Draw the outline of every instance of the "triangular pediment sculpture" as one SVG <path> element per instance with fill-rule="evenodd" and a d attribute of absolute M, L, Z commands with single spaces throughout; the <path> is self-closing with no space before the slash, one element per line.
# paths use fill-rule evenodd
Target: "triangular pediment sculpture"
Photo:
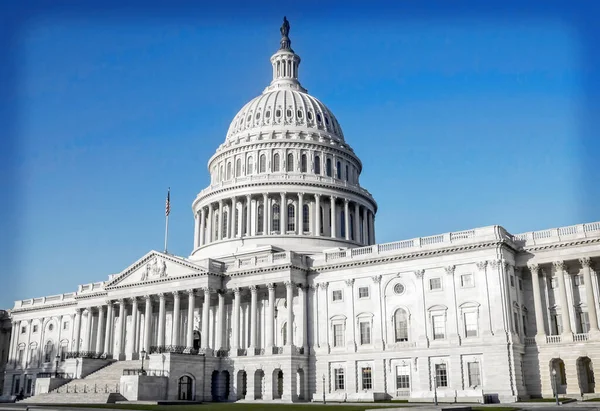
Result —
<path fill-rule="evenodd" d="M 192 263 L 185 259 L 156 251 L 151 251 L 143 257 L 114 277 L 104 286 L 106 288 L 137 285 L 152 282 L 159 280 L 167 280 L 171 278 L 191 275 L 201 273 L 206 270 Z"/>

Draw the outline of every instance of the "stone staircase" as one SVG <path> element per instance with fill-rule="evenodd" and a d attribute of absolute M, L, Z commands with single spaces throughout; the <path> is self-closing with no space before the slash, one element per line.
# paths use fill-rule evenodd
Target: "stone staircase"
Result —
<path fill-rule="evenodd" d="M 125 369 L 137 369 L 141 368 L 141 360 L 132 360 L 130 361 L 117 361 L 92 373 L 81 379 L 75 379 L 55 389 L 48 393 L 40 394 L 24 399 L 19 403 L 42 403 L 55 404 L 60 403 L 64 404 L 69 403 L 112 403 L 126 400 L 120 393 L 120 379 Z"/>

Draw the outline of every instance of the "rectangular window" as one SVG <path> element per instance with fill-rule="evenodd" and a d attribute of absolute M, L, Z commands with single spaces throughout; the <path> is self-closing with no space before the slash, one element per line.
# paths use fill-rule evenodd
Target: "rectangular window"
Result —
<path fill-rule="evenodd" d="M 362 379 L 362 389 L 365 390 L 371 390 L 372 388 L 372 376 L 371 367 L 363 367 L 361 371 Z"/>
<path fill-rule="evenodd" d="M 527 336 L 527 319 L 526 315 L 524 315 L 522 316 L 523 330 L 524 336 Z"/>
<path fill-rule="evenodd" d="M 335 390 L 344 390 L 345 388 L 344 373 L 344 369 L 340 368 L 334 370 L 334 386 Z"/>
<path fill-rule="evenodd" d="M 465 288 L 469 287 L 473 287 L 473 275 L 471 274 L 465 274 L 461 275 L 461 287 Z"/>
<path fill-rule="evenodd" d="M 465 335 L 467 337 L 477 337 L 478 333 L 477 312 L 464 312 Z"/>
<path fill-rule="evenodd" d="M 64 322 L 63 325 L 63 330 L 68 330 L 69 328 L 69 322 Z"/>
<path fill-rule="evenodd" d="M 446 364 L 436 364 L 435 367 L 435 376 L 436 382 L 435 380 L 436 387 L 447 387 L 448 385 Z"/>
<path fill-rule="evenodd" d="M 582 275 L 576 275 L 574 278 L 574 282 L 576 286 L 579 286 L 584 285 L 584 279 Z"/>
<path fill-rule="evenodd" d="M 404 365 L 402 366 L 396 366 L 396 387 L 397 391 L 396 396 L 400 397 L 401 396 L 410 396 L 410 365 Z"/>
<path fill-rule="evenodd" d="M 441 290 L 442 288 L 441 278 L 431 278 L 429 282 L 430 288 L 430 290 Z"/>
<path fill-rule="evenodd" d="M 33 325 L 33 333 L 37 333 L 38 331 L 38 325 Z"/>
<path fill-rule="evenodd" d="M 369 287 L 359 287 L 358 292 L 359 298 L 368 298 L 369 296 Z"/>
<path fill-rule="evenodd" d="M 359 323 L 360 331 L 360 341 L 361 345 L 371 344 L 371 326 L 370 322 L 364 321 Z"/>
<path fill-rule="evenodd" d="M 23 326 L 21 328 L 21 334 L 25 334 L 26 332 L 26 328 L 27 327 Z"/>
<path fill-rule="evenodd" d="M 522 279 L 519 279 L 519 290 L 521 291 L 523 290 L 523 286 Z"/>
<path fill-rule="evenodd" d="M 552 327 L 554 334 L 554 335 L 558 335 L 562 333 L 562 319 L 560 315 L 558 314 L 552 314 L 551 317 Z"/>
<path fill-rule="evenodd" d="M 510 283 L 511 287 L 514 287 L 515 286 L 514 277 L 512 274 L 510 277 Z"/>
<path fill-rule="evenodd" d="M 554 289 L 558 287 L 558 282 L 556 277 L 552 277 L 551 280 L 551 288 Z"/>
<path fill-rule="evenodd" d="M 24 348 L 20 348 L 22 349 L 19 349 L 18 354 L 17 362 L 20 366 L 22 364 L 24 353 Z"/>
<path fill-rule="evenodd" d="M 589 327 L 590 329 L 589 322 L 588 313 L 586 312 L 578 312 L 577 314 L 579 323 L 579 327 L 582 333 L 585 333 L 589 332 Z"/>
<path fill-rule="evenodd" d="M 26 395 L 30 395 L 32 394 L 32 390 L 33 376 L 31 375 L 27 375 L 26 380 Z"/>
<path fill-rule="evenodd" d="M 340 347 L 344 345 L 344 331 L 343 324 L 334 324 L 333 327 L 333 332 L 334 336 L 333 337 L 334 347 Z"/>
<path fill-rule="evenodd" d="M 445 338 L 445 320 L 443 315 L 433 315 L 432 318 L 434 340 L 440 340 Z"/>
<path fill-rule="evenodd" d="M 519 335 L 519 316 L 517 312 L 514 312 L 513 315 L 514 319 L 514 323 L 513 325 L 515 334 Z"/>
<path fill-rule="evenodd" d="M 333 290 L 332 293 L 332 301 L 342 301 L 343 297 L 342 290 Z"/>
<path fill-rule="evenodd" d="M 467 364 L 468 372 L 469 386 L 472 387 L 477 387 L 481 385 L 480 369 L 479 364 L 480 363 L 474 362 L 470 362 Z"/>

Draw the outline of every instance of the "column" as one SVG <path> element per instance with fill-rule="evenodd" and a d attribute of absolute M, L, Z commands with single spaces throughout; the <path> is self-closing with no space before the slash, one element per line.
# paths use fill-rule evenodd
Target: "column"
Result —
<path fill-rule="evenodd" d="M 355 203 L 354 218 L 354 242 L 358 242 L 360 241 L 359 236 L 360 231 L 359 228 L 360 214 L 359 207 L 360 207 L 358 203 Z"/>
<path fill-rule="evenodd" d="M 374 312 L 372 333 L 373 345 L 376 350 L 383 350 L 384 333 L 384 329 L 383 325 L 384 319 L 381 294 L 380 286 L 382 275 L 375 275 L 371 277 L 373 282 L 373 300 L 377 306 L 377 308 Z M 420 288 L 422 281 L 417 278 L 417 289 Z"/>
<path fill-rule="evenodd" d="M 362 234 L 362 241 L 363 245 L 369 245 L 367 229 L 367 220 L 368 222 L 367 215 L 367 208 L 363 206 L 363 220 L 362 229 L 363 227 Z"/>
<path fill-rule="evenodd" d="M 179 329 L 180 323 L 180 295 L 179 291 L 175 291 L 171 294 L 173 294 L 174 303 L 172 323 L 172 332 L 171 345 L 175 346 L 179 346 L 179 339 L 180 333 Z"/>
<path fill-rule="evenodd" d="M 285 282 L 286 290 L 286 299 L 288 319 L 286 333 L 287 331 L 286 342 L 287 342 L 286 346 L 293 346 L 293 323 L 294 319 L 293 306 L 293 288 L 294 284 L 291 282 Z"/>
<path fill-rule="evenodd" d="M 82 309 L 77 307 L 76 312 L 74 328 L 75 335 L 74 338 L 74 350 L 72 351 L 79 352 L 80 350 L 80 346 L 81 324 L 81 319 Z"/>
<path fill-rule="evenodd" d="M 331 235 L 332 239 L 337 237 L 336 222 L 336 197 L 332 196 L 330 197 L 331 207 L 331 217 L 330 215 L 331 223 Z"/>
<path fill-rule="evenodd" d="M 370 210 L 368 216 L 369 214 L 369 236 L 371 243 L 372 244 L 376 244 L 375 239 L 374 220 L 374 215 L 373 211 Z"/>
<path fill-rule="evenodd" d="M 271 202 L 267 193 L 266 214 L 266 219 L 267 235 L 269 235 L 272 230 L 272 223 L 271 219 L 272 209 Z"/>
<path fill-rule="evenodd" d="M 99 354 L 103 354 L 103 345 L 104 329 L 105 325 L 104 320 L 104 306 L 98 306 L 98 320 L 96 332 L 96 341 L 95 352 Z"/>
<path fill-rule="evenodd" d="M 268 218 L 267 216 L 269 215 L 268 210 L 268 194 L 264 192 L 263 197 L 263 235 L 267 235 L 268 231 Z"/>
<path fill-rule="evenodd" d="M 208 228 L 206 234 L 206 243 L 210 243 L 213 242 L 213 234 L 214 230 L 213 225 L 214 219 L 213 212 L 213 208 L 212 204 L 208 204 L 208 223 L 207 221 Z"/>
<path fill-rule="evenodd" d="M 543 315 L 543 311 L 540 290 L 539 272 L 539 268 L 538 264 L 529 264 L 528 267 L 531 273 L 532 284 L 534 301 L 534 310 L 536 325 L 536 336 L 546 336 Z"/>
<path fill-rule="evenodd" d="M 266 325 L 266 354 L 269 355 L 272 353 L 272 348 L 274 344 L 274 337 L 275 327 L 274 323 L 275 301 L 275 283 L 267 283 L 268 293 L 268 305 Z"/>
<path fill-rule="evenodd" d="M 251 292 L 250 323 L 250 342 L 248 351 L 248 355 L 254 355 L 256 346 L 257 322 L 257 286 L 253 285 L 249 287 Z"/>
<path fill-rule="evenodd" d="M 152 300 L 150 295 L 145 295 L 145 304 L 144 323 L 145 321 L 144 330 L 144 339 L 143 348 L 146 352 L 150 352 L 151 338 L 151 333 L 152 321 L 151 323 L 152 315 Z"/>
<path fill-rule="evenodd" d="M 165 323 L 166 313 L 165 307 L 166 299 L 164 293 L 158 293 L 159 299 L 159 307 L 158 328 L 157 343 L 158 347 L 164 347 L 165 335 Z"/>
<path fill-rule="evenodd" d="M 85 327 L 83 342 L 81 350 L 84 351 L 89 351 L 90 343 L 90 338 L 91 326 L 93 315 L 91 308 L 86 309 L 85 313 L 87 314 L 87 319 Z"/>
<path fill-rule="evenodd" d="M 297 221 L 297 232 L 299 235 L 303 235 L 304 233 L 303 220 L 304 220 L 303 209 L 303 193 L 298 193 L 298 200 Z"/>
<path fill-rule="evenodd" d="M 559 283 L 559 298 L 561 310 L 562 324 L 563 331 L 562 334 L 571 334 L 572 332 L 570 317 L 570 311 L 568 303 L 565 278 L 564 278 L 566 267 L 564 261 L 556 261 L 552 263 Z"/>
<path fill-rule="evenodd" d="M 18 336 L 20 333 L 20 326 L 18 322 L 13 320 L 12 325 L 10 338 L 9 355 L 9 362 L 14 363 L 12 364 L 16 363 L 16 358 L 17 358 L 15 350 L 16 345 L 17 347 Z"/>
<path fill-rule="evenodd" d="M 205 350 L 209 349 L 208 348 L 209 336 L 209 316 L 210 294 L 210 289 L 207 287 L 203 288 L 204 299 L 202 307 L 202 327 L 201 344 L 201 348 Z"/>
<path fill-rule="evenodd" d="M 236 287 L 233 289 L 234 297 L 232 313 L 232 328 L 231 355 L 236 356 L 239 348 L 239 342 L 240 320 L 240 289 Z"/>
<path fill-rule="evenodd" d="M 127 313 L 124 299 L 119 299 L 119 328 L 118 351 L 118 356 L 120 360 L 121 355 L 125 354 L 124 346 L 125 336 L 125 332 Z"/>
<path fill-rule="evenodd" d="M 287 209 L 286 198 L 286 194 L 287 193 L 283 192 L 280 195 L 280 203 L 281 201 L 280 210 L 280 220 L 281 224 L 280 231 L 281 234 L 285 234 L 287 231 Z"/>
<path fill-rule="evenodd" d="M 185 353 L 189 353 L 193 351 L 194 333 L 194 321 L 195 299 L 195 294 L 193 289 L 189 289 L 186 291 L 188 294 L 188 306 L 187 325 L 186 344 Z"/>
<path fill-rule="evenodd" d="M 251 195 L 247 195 L 246 206 L 247 211 L 246 226 L 246 236 L 250 236 L 251 234 L 251 222 L 252 218 L 251 209 Z"/>
<path fill-rule="evenodd" d="M 233 219 L 233 204 L 234 206 L 233 199 L 229 201 L 231 201 L 231 206 L 229 207 L 227 228 L 226 233 L 226 237 L 230 239 L 234 238 L 235 232 L 233 225 L 234 220 Z"/>
<path fill-rule="evenodd" d="M 223 226 L 223 200 L 219 200 L 218 205 L 219 203 L 218 222 L 218 230 L 216 238 L 218 240 L 222 240 L 223 238 L 222 232 Z"/>
<path fill-rule="evenodd" d="M 580 264 L 582 265 L 586 292 L 586 300 L 588 309 L 588 313 L 590 328 L 590 332 L 598 333 L 599 329 L 598 324 L 597 308 L 592 285 L 591 268 L 591 259 L 588 257 L 584 257 L 579 259 Z"/>
<path fill-rule="evenodd" d="M 355 352 L 356 350 L 356 317 L 354 312 L 355 308 L 354 290 L 353 285 L 355 281 L 354 279 L 346 279 L 345 283 L 347 287 L 344 291 L 344 303 L 346 308 L 344 312 L 348 313 L 351 320 L 346 322 L 346 346 L 348 351 Z"/>
<path fill-rule="evenodd" d="M 314 218 L 315 224 L 315 231 L 314 235 L 319 236 L 321 236 L 321 214 L 320 212 L 321 208 L 320 203 L 320 199 L 321 195 L 319 194 L 315 194 L 315 220 Z"/>
<path fill-rule="evenodd" d="M 128 336 L 126 350 L 126 359 L 133 359 L 133 355 L 135 351 L 136 331 L 138 312 L 138 302 L 136 297 L 131 297 L 132 308 L 131 315 L 130 332 Z"/>
<path fill-rule="evenodd" d="M 198 213 L 194 213 L 194 249 L 199 247 L 199 238 L 200 226 L 199 228 L 200 222 L 200 217 Z"/>
<path fill-rule="evenodd" d="M 224 316 L 224 291 L 220 289 L 217 293 L 218 299 L 218 303 L 216 315 L 216 330 L 215 347 L 216 351 L 224 349 L 223 348 Z"/>
<path fill-rule="evenodd" d="M 200 217 L 200 227 L 199 242 L 199 246 L 203 246 L 205 243 L 205 209 L 206 208 L 202 207 Z"/>
<path fill-rule="evenodd" d="M 299 303 L 300 311 L 298 314 L 298 329 L 300 334 L 299 337 L 299 344 L 304 350 L 304 354 L 307 354 L 308 345 L 307 344 L 306 311 L 306 294 L 307 286 L 303 284 L 298 285 L 299 299 Z"/>
<path fill-rule="evenodd" d="M 112 347 L 111 343 L 113 327 L 112 316 L 113 318 L 113 305 L 112 301 L 108 300 L 106 301 L 107 309 L 106 324 L 104 340 L 104 352 L 103 357 L 110 357 L 112 354 Z"/>
<path fill-rule="evenodd" d="M 231 225 L 230 223 L 231 231 L 231 238 L 236 238 L 236 232 L 239 233 L 239 227 L 238 229 L 239 220 L 239 216 L 238 219 L 238 224 L 236 224 L 237 204 L 237 199 L 235 195 L 231 200 L 232 204 L 231 211 L 230 210 L 231 218 Z"/>
<path fill-rule="evenodd" d="M 348 242 L 350 239 L 350 235 L 349 216 L 349 200 L 345 198 L 344 202 L 345 210 L 344 209 L 345 215 L 344 214 L 345 219 L 344 223 L 345 225 L 345 238 Z"/>

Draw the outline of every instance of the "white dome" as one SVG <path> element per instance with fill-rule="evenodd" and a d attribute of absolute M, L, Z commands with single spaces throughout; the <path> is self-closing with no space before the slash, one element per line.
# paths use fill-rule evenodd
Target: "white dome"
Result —
<path fill-rule="evenodd" d="M 264 93 L 250 101 L 240 110 L 231 123 L 227 133 L 227 140 L 231 140 L 241 133 L 255 132 L 264 127 L 282 126 L 295 127 L 305 130 L 315 132 L 320 131 L 330 133 L 334 139 L 344 141 L 343 133 L 337 120 L 333 114 L 321 101 L 305 92 L 284 87 L 273 90 L 266 89 Z"/>

